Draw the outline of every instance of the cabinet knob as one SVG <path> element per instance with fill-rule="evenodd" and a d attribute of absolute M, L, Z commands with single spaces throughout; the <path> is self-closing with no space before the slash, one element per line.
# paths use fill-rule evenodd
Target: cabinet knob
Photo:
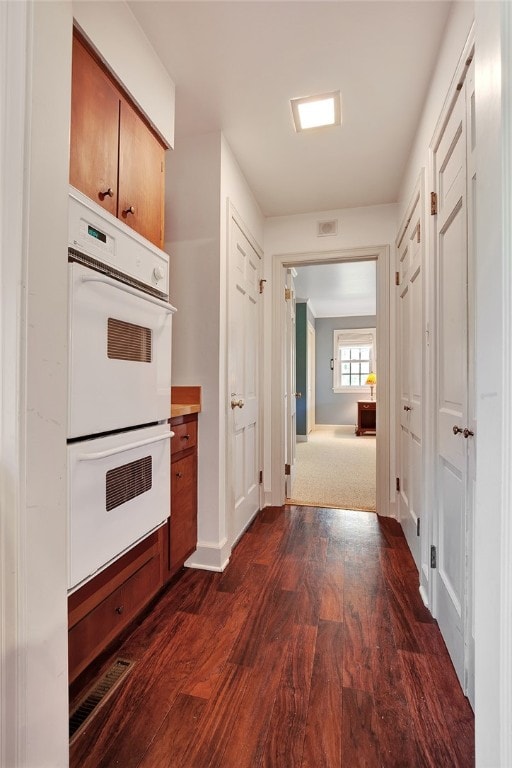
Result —
<path fill-rule="evenodd" d="M 111 198 L 113 197 L 114 193 L 111 187 L 110 187 L 105 191 L 101 191 L 99 192 L 99 196 L 102 200 L 107 196 Z"/>
<path fill-rule="evenodd" d="M 133 205 L 123 210 L 123 214 L 126 216 L 129 214 L 135 214 L 135 208 Z"/>
<path fill-rule="evenodd" d="M 184 440 L 188 441 L 190 439 L 190 435 L 188 434 L 186 434 L 182 436 L 181 439 Z"/>
<path fill-rule="evenodd" d="M 183 477 L 183 473 L 181 472 L 176 472 L 176 477 L 180 479 L 181 478 Z"/>
<path fill-rule="evenodd" d="M 120 615 L 123 613 L 124 609 L 124 605 L 121 605 L 115 608 L 115 612 L 119 615 Z"/>

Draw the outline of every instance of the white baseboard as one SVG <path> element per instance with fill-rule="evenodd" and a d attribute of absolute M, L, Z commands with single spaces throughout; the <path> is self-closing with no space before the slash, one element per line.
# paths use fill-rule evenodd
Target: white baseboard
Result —
<path fill-rule="evenodd" d="M 307 442 L 308 440 L 308 435 L 298 434 L 296 436 L 296 442 Z"/>
<path fill-rule="evenodd" d="M 188 559 L 185 563 L 186 567 L 219 572 L 223 572 L 229 563 L 231 548 L 228 543 L 227 538 L 220 542 L 198 542 L 196 550 Z"/>
<path fill-rule="evenodd" d="M 420 585 L 419 590 L 421 598 L 425 606 L 426 607 L 430 609 L 427 592 L 426 591 L 423 585 Z"/>

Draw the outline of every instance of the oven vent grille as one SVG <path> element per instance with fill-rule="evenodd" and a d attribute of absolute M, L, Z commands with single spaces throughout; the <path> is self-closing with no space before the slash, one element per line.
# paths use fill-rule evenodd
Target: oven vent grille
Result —
<path fill-rule="evenodd" d="M 107 698 L 111 695 L 134 664 L 134 662 L 118 658 L 111 666 L 86 694 L 71 713 L 69 720 L 69 736 L 70 740 L 77 735 L 87 721 L 97 709 L 100 704 L 105 702 Z"/>
<path fill-rule="evenodd" d="M 152 486 L 152 456 L 148 456 L 129 463 L 114 468 L 106 472 L 106 510 L 109 511 L 150 490 Z"/>
<path fill-rule="evenodd" d="M 108 358 L 138 362 L 152 363 L 152 338 L 151 329 L 109 317 L 108 319 L 107 340 L 107 354 Z"/>

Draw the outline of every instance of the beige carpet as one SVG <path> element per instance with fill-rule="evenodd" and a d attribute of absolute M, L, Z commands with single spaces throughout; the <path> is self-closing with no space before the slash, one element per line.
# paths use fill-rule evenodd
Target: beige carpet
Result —
<path fill-rule="evenodd" d="M 376 436 L 365 435 L 357 437 L 354 432 L 354 427 L 318 427 L 310 433 L 308 441 L 297 443 L 296 474 L 293 489 L 293 498 L 289 499 L 289 503 L 299 503 L 317 506 L 376 511 Z"/>

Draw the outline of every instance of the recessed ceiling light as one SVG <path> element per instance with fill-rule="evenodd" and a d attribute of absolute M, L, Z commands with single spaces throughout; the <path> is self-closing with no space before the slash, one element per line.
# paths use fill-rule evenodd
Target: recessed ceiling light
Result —
<path fill-rule="evenodd" d="M 340 91 L 335 91 L 314 96 L 292 99 L 290 100 L 291 104 L 293 117 L 296 131 L 298 132 L 310 129 L 337 125 L 341 125 L 341 106 Z"/>

